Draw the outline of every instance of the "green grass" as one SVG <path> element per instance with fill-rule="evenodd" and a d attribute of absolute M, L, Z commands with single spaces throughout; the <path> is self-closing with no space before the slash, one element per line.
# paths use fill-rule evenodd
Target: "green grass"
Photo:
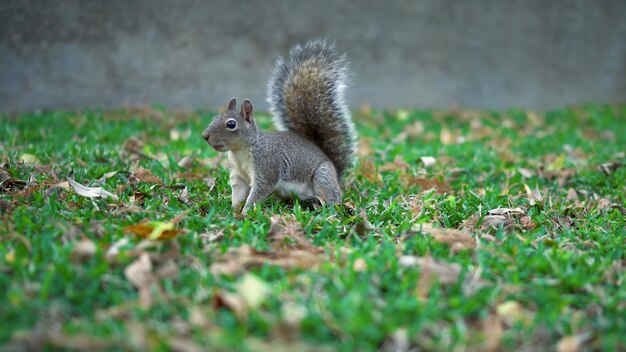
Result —
<path fill-rule="evenodd" d="M 347 178 L 343 206 L 315 209 L 307 205 L 270 198 L 243 220 L 231 212 L 226 162 L 199 137 L 212 113 L 184 113 L 145 108 L 120 111 L 53 112 L 0 117 L 0 156 L 5 174 L 26 182 L 3 182 L 0 195 L 4 205 L 0 220 L 0 346 L 72 349 L 166 350 L 184 344 L 219 350 L 243 349 L 256 350 L 375 350 L 404 344 L 424 350 L 548 349 L 576 340 L 586 349 L 626 350 L 626 225 L 624 210 L 626 203 L 626 107 L 588 105 L 536 114 L 523 111 L 491 112 L 453 111 L 378 111 L 366 108 L 355 114 L 362 147 L 358 165 Z M 267 259 L 267 265 L 249 265 L 244 256 L 230 262 L 236 270 L 225 274 L 214 273 L 217 262 L 228 262 L 228 252 L 251 246 L 260 260 L 275 253 L 291 259 L 297 250 L 298 231 L 280 230 L 287 237 L 280 250 L 269 234 L 271 217 L 276 214 L 303 227 L 306 238 L 323 253 L 309 245 L 299 248 L 318 263 L 312 267 L 296 261 L 296 268 Z M 145 305 L 124 272 L 143 253 L 149 253 L 152 263 L 151 305 Z M 174 223 L 181 232 L 172 240 L 146 241 L 124 231 L 124 227 L 148 220 Z M 477 245 L 452 246 L 418 230 L 427 223 L 444 228 L 461 228 L 475 239 Z M 51 187 L 69 177 L 84 185 L 101 187 L 119 196 L 119 201 L 85 198 L 71 191 Z M 507 217 L 505 227 L 488 228 L 489 209 L 520 207 L 525 214 Z M 131 136 L 142 143 L 140 156 L 124 149 Z M 95 251 L 80 256 L 76 248 L 81 241 L 95 243 Z M 261 301 L 258 305 L 239 311 L 251 292 Z M 461 269 L 446 280 L 444 263 L 454 263 Z M 433 257 L 433 265 L 409 265 L 407 260 Z M 133 177 L 139 167 L 149 170 L 157 179 Z M 437 158 L 436 166 L 426 168 L 419 160 L 425 155 Z M 110 246 L 128 237 L 115 256 L 107 256 Z M 173 140 L 171 131 L 191 131 L 191 136 Z M 158 271 L 168 265 L 178 269 L 168 276 Z M 206 240 L 201 234 L 224 234 L 219 240 Z M 191 166 L 176 165 L 184 156 L 191 156 Z M 270 126 L 267 114 L 256 116 L 264 127 Z M 97 180 L 110 171 L 120 171 L 99 184 Z M 31 155 L 37 158 L 37 164 L 18 161 Z M 604 173 L 599 165 L 614 162 L 611 169 Z M 533 202 L 531 191 L 538 190 L 542 198 Z M 181 184 L 187 188 L 188 200 L 181 196 Z M 203 179 L 208 177 L 216 182 L 212 189 Z M 255 286 L 250 281 L 268 289 L 267 295 Z"/>

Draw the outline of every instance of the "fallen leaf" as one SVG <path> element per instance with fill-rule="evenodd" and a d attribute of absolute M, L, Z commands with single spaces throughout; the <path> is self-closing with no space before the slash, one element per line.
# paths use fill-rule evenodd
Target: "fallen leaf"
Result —
<path fill-rule="evenodd" d="M 26 153 L 20 156 L 19 161 L 27 165 L 34 166 L 39 165 L 40 163 L 39 159 L 34 155 Z"/>
<path fill-rule="evenodd" d="M 363 161 L 358 169 L 358 174 L 364 177 L 366 180 L 375 184 L 382 184 L 382 176 L 378 172 L 373 162 L 368 160 L 367 161 Z"/>
<path fill-rule="evenodd" d="M 160 186 L 163 185 L 162 179 L 153 174 L 150 170 L 143 168 L 137 168 L 132 174 L 129 180 L 131 183 L 135 183 L 138 181 L 156 184 Z"/>
<path fill-rule="evenodd" d="M 405 189 L 415 186 L 419 187 L 422 191 L 427 190 L 432 190 L 434 189 L 437 194 L 453 194 L 452 189 L 450 185 L 445 180 L 438 178 L 427 178 L 419 176 L 415 176 L 407 174 L 401 174 L 400 179 Z"/>
<path fill-rule="evenodd" d="M 531 190 L 529 186 L 525 184 L 524 183 L 525 192 L 526 190 L 526 195 L 529 201 L 529 204 L 532 206 L 538 205 L 542 207 L 543 205 L 543 197 L 538 189 Z"/>
<path fill-rule="evenodd" d="M 506 216 L 519 215 L 524 215 L 525 213 L 522 209 L 518 207 L 516 208 L 506 208 L 500 207 L 502 208 L 496 208 L 488 211 L 487 215 L 502 215 Z"/>
<path fill-rule="evenodd" d="M 78 262 L 83 261 L 92 257 L 96 254 L 97 248 L 96 244 L 92 241 L 88 239 L 84 239 L 74 244 L 72 251 L 71 258 L 74 262 Z"/>
<path fill-rule="evenodd" d="M 232 293 L 227 291 L 223 289 L 219 289 L 213 297 L 213 305 L 215 309 L 227 308 L 227 309 L 231 310 L 240 321 L 245 321 L 248 317 L 248 308 L 245 303 L 242 297 L 236 293 Z"/>
<path fill-rule="evenodd" d="M 205 184 L 209 187 L 209 193 L 215 186 L 215 179 L 214 179 L 211 177 L 207 177 L 202 180 L 206 183 Z"/>
<path fill-rule="evenodd" d="M 170 138 L 172 141 L 183 140 L 187 140 L 191 135 L 191 130 L 187 129 L 183 131 L 175 130 L 177 129 L 174 129 L 170 130 Z"/>
<path fill-rule="evenodd" d="M 216 257 L 215 261 L 209 269 L 215 275 L 232 275 L 243 271 L 268 265 L 279 266 L 286 270 L 292 270 L 298 268 L 307 269 L 312 268 L 325 261 L 322 255 L 323 249 L 315 246 L 307 239 L 299 223 L 292 217 L 282 216 L 284 217 L 274 216 L 267 237 L 271 247 L 271 251 L 259 251 L 245 245 L 238 247 L 231 248 L 225 253 Z"/>
<path fill-rule="evenodd" d="M 252 274 L 246 273 L 240 281 L 235 286 L 238 294 L 242 297 L 243 301 L 249 310 L 254 310 L 259 308 L 261 304 L 265 301 L 270 292 L 268 284 Z"/>
<path fill-rule="evenodd" d="M 63 190 L 68 192 L 71 188 L 68 181 L 64 181 L 52 185 L 44 191 L 44 198 L 48 198 L 56 191 Z"/>
<path fill-rule="evenodd" d="M 574 335 L 563 336 L 559 341 L 556 347 L 557 352 L 577 352 L 581 350 L 584 343 L 588 341 L 592 338 L 592 334 L 588 332 L 583 333 Z"/>
<path fill-rule="evenodd" d="M 573 188 L 569 188 L 568 191 L 566 199 L 567 202 L 577 201 L 578 200 L 578 196 L 577 192 Z"/>
<path fill-rule="evenodd" d="M 359 209 L 359 214 L 356 218 L 356 223 L 354 227 L 354 229 L 356 233 L 359 237 L 363 237 L 367 235 L 370 231 L 374 230 L 374 228 L 368 220 L 367 214 L 363 208 Z"/>
<path fill-rule="evenodd" d="M 193 203 L 189 198 L 189 193 L 187 187 L 185 187 L 180 193 L 177 197 L 178 200 L 188 206 L 192 205 Z"/>
<path fill-rule="evenodd" d="M 271 219 L 270 230 L 268 231 L 267 238 L 270 242 L 271 247 L 275 250 L 296 249 L 310 251 L 316 253 L 322 253 L 321 249 L 313 245 L 306 237 L 299 222 L 292 216 L 272 216 Z"/>
<path fill-rule="evenodd" d="M 379 350 L 383 352 L 390 352 L 411 351 L 410 342 L 408 332 L 406 328 L 399 328 L 392 333 L 383 344 Z"/>
<path fill-rule="evenodd" d="M 404 142 L 410 138 L 414 138 L 420 136 L 424 133 L 425 129 L 424 125 L 422 121 L 418 120 L 412 124 L 405 127 L 402 132 L 399 133 L 393 141 L 393 144 L 399 144 Z"/>
<path fill-rule="evenodd" d="M 448 263 L 436 260 L 434 260 L 431 256 L 419 257 L 407 255 L 399 257 L 399 265 L 405 267 L 419 267 L 421 268 L 430 275 L 434 275 L 433 277 L 439 280 L 440 284 L 453 284 L 457 282 L 461 271 L 461 266 L 456 263 Z"/>
<path fill-rule="evenodd" d="M 454 135 L 448 130 L 444 128 L 444 129 L 441 130 L 439 138 L 442 144 L 447 145 L 449 145 L 455 143 L 456 139 Z"/>
<path fill-rule="evenodd" d="M 448 244 L 455 253 L 461 250 L 475 248 L 476 246 L 476 241 L 469 233 L 455 229 L 435 227 L 431 224 L 420 224 L 417 230 L 420 233 L 429 235 L 437 242 Z"/>
<path fill-rule="evenodd" d="M 155 301 L 152 288 L 156 282 L 156 278 L 152 271 L 152 262 L 148 253 L 142 253 L 138 259 L 133 262 L 124 270 L 125 276 L 135 287 L 139 292 L 139 299 L 140 305 L 144 308 L 150 307 Z"/>
<path fill-rule="evenodd" d="M 105 259 L 110 260 L 115 259 L 119 254 L 121 248 L 129 244 L 130 242 L 129 238 L 127 237 L 122 237 L 117 241 L 112 244 L 108 249 L 105 254 Z"/>
<path fill-rule="evenodd" d="M 13 209 L 13 206 L 11 202 L 7 200 L 3 199 L 0 199 L 0 212 L 3 213 L 9 211 Z"/>
<path fill-rule="evenodd" d="M 117 196 L 105 190 L 101 187 L 88 187 L 78 183 L 72 179 L 68 177 L 67 180 L 71 188 L 78 194 L 85 197 L 90 198 L 110 198 L 116 201 L 119 200 Z"/>
<path fill-rule="evenodd" d="M 527 178 L 531 178 L 534 174 L 531 170 L 524 168 L 520 168 L 516 171 L 518 171 L 522 177 Z"/>
<path fill-rule="evenodd" d="M 487 351 L 499 351 L 501 348 L 501 341 L 504 331 L 501 317 L 495 314 L 489 314 L 483 323 L 482 331 L 486 338 L 485 347 Z"/>
<path fill-rule="evenodd" d="M 138 224 L 125 226 L 124 229 L 134 234 L 143 239 L 149 239 L 153 240 L 157 239 L 166 240 L 172 239 L 177 236 L 180 232 L 180 230 L 176 229 L 173 223 L 163 222 L 156 222 Z"/>
<path fill-rule="evenodd" d="M 398 155 L 399 156 L 396 156 L 393 162 L 384 164 L 380 167 L 379 171 L 385 172 L 388 171 L 405 171 L 409 169 L 410 165 L 406 163 L 402 157 Z"/>
<path fill-rule="evenodd" d="M 623 165 L 622 163 L 618 162 L 611 162 L 607 163 L 604 163 L 600 165 L 600 170 L 606 174 L 608 176 L 612 176 L 610 175 Z"/>
<path fill-rule="evenodd" d="M 283 303 L 281 309 L 281 314 L 283 321 L 290 325 L 296 326 L 300 324 L 302 320 L 306 317 L 308 313 L 306 307 L 299 304 L 292 302 L 288 301 Z"/>
<path fill-rule="evenodd" d="M 167 342 L 169 349 L 174 352 L 201 352 L 206 351 L 206 347 L 198 344 L 188 337 L 179 337 L 175 336 L 173 337 L 168 337 Z"/>
<path fill-rule="evenodd" d="M 192 157 L 188 156 L 185 156 L 179 161 L 177 165 L 182 168 L 186 168 L 185 169 L 189 168 L 193 165 L 194 161 Z"/>
<path fill-rule="evenodd" d="M 517 322 L 521 322 L 526 325 L 531 323 L 532 319 L 532 313 L 524 308 L 522 306 L 519 302 L 515 301 L 507 301 L 500 304 L 496 307 L 496 312 L 504 321 L 510 328 Z"/>
<path fill-rule="evenodd" d="M 224 234 L 222 230 L 216 230 L 206 233 L 198 234 L 197 237 L 199 237 L 201 241 L 204 246 L 208 245 L 212 243 L 221 241 L 224 237 Z"/>
<path fill-rule="evenodd" d="M 436 162 L 436 158 L 429 156 L 423 156 L 419 158 L 419 162 L 420 162 L 423 164 L 424 168 L 431 168 L 435 166 L 437 161 Z"/>
<path fill-rule="evenodd" d="M 352 267 L 354 271 L 361 272 L 367 270 L 367 264 L 364 258 L 357 258 L 353 263 Z"/>

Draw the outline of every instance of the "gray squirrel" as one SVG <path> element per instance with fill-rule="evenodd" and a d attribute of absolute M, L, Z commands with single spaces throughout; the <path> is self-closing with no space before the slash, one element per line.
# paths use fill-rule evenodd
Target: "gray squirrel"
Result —
<path fill-rule="evenodd" d="M 287 58 L 278 58 L 268 84 L 268 99 L 275 126 L 281 132 L 266 132 L 257 126 L 253 113 L 252 103 L 247 98 L 243 101 L 240 112 L 236 112 L 236 98 L 231 98 L 226 111 L 215 116 L 207 128 L 203 131 L 202 136 L 217 152 L 228 152 L 233 209 L 237 211 L 245 201 L 241 214 L 245 215 L 258 201 L 266 199 L 273 192 L 282 197 L 289 197 L 293 194 L 305 201 L 318 201 L 322 204 L 337 204 L 342 202 L 341 180 L 347 169 L 354 164 L 357 137 L 352 119 L 343 95 L 348 71 L 345 55 L 338 54 L 334 44 L 323 39 L 318 39 L 292 47 Z"/>

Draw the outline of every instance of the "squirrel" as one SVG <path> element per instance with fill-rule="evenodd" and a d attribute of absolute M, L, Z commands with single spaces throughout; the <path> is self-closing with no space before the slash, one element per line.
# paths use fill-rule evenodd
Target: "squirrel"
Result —
<path fill-rule="evenodd" d="M 250 100 L 244 99 L 240 111 L 236 112 L 236 98 L 231 98 L 226 111 L 215 116 L 201 135 L 217 152 L 227 152 L 228 156 L 233 209 L 237 212 L 245 201 L 241 214 L 245 215 L 256 203 L 265 199 L 273 193 L 287 198 L 295 194 L 301 200 L 333 205 L 342 202 L 341 180 L 348 168 L 354 165 L 357 135 L 348 107 L 344 100 L 344 93 L 348 71 L 345 54 L 338 54 L 334 43 L 321 39 L 317 39 L 292 47 L 287 58 L 279 57 L 268 82 L 268 101 L 277 132 L 266 132 L 257 126 L 253 113 L 253 106 Z"/>

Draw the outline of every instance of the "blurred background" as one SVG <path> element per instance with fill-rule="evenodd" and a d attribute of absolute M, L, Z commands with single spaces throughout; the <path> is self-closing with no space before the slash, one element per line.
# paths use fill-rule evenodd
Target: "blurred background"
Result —
<path fill-rule="evenodd" d="M 213 108 L 224 105 L 231 96 L 251 98 L 258 109 L 267 110 L 265 99 L 266 81 L 277 56 L 285 54 L 291 45 L 319 36 L 333 39 L 350 60 L 353 74 L 348 100 L 352 107 L 367 105 L 379 108 L 447 108 L 452 107 L 497 109 L 514 108 L 545 109 L 588 102 L 617 103 L 626 101 L 626 0 L 482 1 L 435 0 L 431 1 L 256 1 L 43 1 L 3 0 L 0 4 L 0 112 L 18 112 L 50 109 L 111 108 L 127 105 L 158 104 L 171 108 Z"/>

